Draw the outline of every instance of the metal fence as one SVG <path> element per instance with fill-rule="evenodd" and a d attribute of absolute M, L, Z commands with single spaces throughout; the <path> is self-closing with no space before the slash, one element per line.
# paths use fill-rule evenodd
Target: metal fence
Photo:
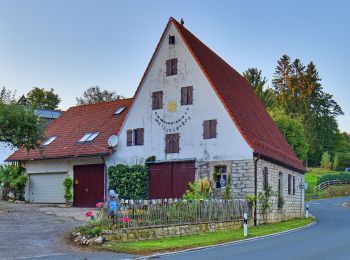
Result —
<path fill-rule="evenodd" d="M 120 209 L 117 221 L 117 226 L 124 228 L 131 228 L 153 226 L 166 226 L 180 224 L 191 224 L 200 223 L 221 222 L 237 220 L 243 219 L 243 213 L 250 213 L 250 210 L 246 200 L 244 199 L 224 200 L 220 199 L 200 200 L 192 200 L 165 199 L 161 200 L 120 200 Z"/>
<path fill-rule="evenodd" d="M 330 186 L 336 185 L 349 184 L 349 181 L 347 180 L 329 180 L 327 181 L 326 181 L 317 185 L 314 189 L 314 192 L 316 192 L 320 190 L 322 190 Z"/>

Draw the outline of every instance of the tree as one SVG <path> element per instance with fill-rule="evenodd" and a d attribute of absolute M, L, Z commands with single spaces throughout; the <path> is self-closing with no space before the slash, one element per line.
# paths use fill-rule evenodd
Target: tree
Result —
<path fill-rule="evenodd" d="M 322 158 L 320 164 L 323 169 L 329 170 L 331 166 L 331 159 L 329 154 L 326 150 L 322 155 Z"/>
<path fill-rule="evenodd" d="M 40 143 L 44 138 L 44 122 L 37 117 L 34 112 L 31 108 L 26 107 L 16 104 L 5 104 L 0 102 L 0 142 L 4 142 L 14 147 L 23 147 L 28 150 L 33 149 L 38 147 Z"/>
<path fill-rule="evenodd" d="M 58 108 L 58 104 L 62 101 L 61 100 L 58 95 L 59 94 L 55 94 L 53 89 L 51 88 L 50 90 L 46 90 L 42 88 L 35 87 L 27 94 L 26 98 L 30 106 L 35 109 L 50 109 L 54 110 Z"/>
<path fill-rule="evenodd" d="M 120 95 L 116 95 L 115 91 L 102 90 L 97 86 L 93 86 L 84 91 L 83 97 L 78 97 L 76 98 L 77 102 L 78 105 L 82 105 L 98 103 L 110 101 L 114 101 L 115 100 L 124 98 L 124 97 Z"/>
<path fill-rule="evenodd" d="M 297 117 L 293 118 L 288 116 L 283 110 L 276 109 L 272 110 L 268 110 L 270 115 L 293 150 L 298 158 L 301 160 L 305 160 L 307 157 L 308 149 L 308 145 L 306 137 L 301 118 Z"/>
<path fill-rule="evenodd" d="M 333 157 L 333 160 L 332 167 L 334 171 L 338 169 L 339 163 L 339 159 L 337 154 L 336 153 Z"/>
<path fill-rule="evenodd" d="M 16 91 L 12 92 L 12 91 L 7 89 L 4 87 L 2 87 L 0 91 L 0 103 L 6 103 L 4 104 L 14 103 L 15 101 L 15 97 Z"/>
<path fill-rule="evenodd" d="M 272 89 L 267 87 L 266 89 L 265 86 L 266 82 L 267 84 L 267 78 L 262 76 L 262 71 L 257 69 L 258 68 L 248 68 L 244 73 L 243 71 L 243 75 L 248 82 L 252 87 L 257 95 L 260 99 L 266 108 L 270 108 L 274 106 L 276 97 Z"/>

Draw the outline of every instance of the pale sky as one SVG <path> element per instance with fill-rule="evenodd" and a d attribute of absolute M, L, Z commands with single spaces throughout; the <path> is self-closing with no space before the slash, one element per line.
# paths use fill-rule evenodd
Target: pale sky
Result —
<path fill-rule="evenodd" d="M 350 95 L 347 78 L 350 73 L 350 67 L 348 63 L 350 59 L 350 1 L 319 1 L 315 0 L 279 1 L 206 1 L 200 0 L 188 1 L 70 1 L 66 0 L 54 1 L 36 1 L 0 0 L 0 85 L 16 91 L 18 96 L 27 93 L 34 85 L 45 89 L 54 88 L 62 99 L 60 108 L 65 109 L 76 104 L 75 98 L 90 86 L 97 85 L 104 89 L 113 90 L 122 95 L 129 97 L 133 95 L 170 15 L 177 19 L 184 18 L 186 27 L 237 70 L 242 72 L 249 67 L 258 67 L 270 81 L 272 78 L 276 62 L 282 54 L 287 54 L 293 58 L 299 58 L 305 63 L 312 61 L 317 65 L 325 90 L 333 95 L 347 115 L 338 118 L 340 129 L 350 132 Z"/>

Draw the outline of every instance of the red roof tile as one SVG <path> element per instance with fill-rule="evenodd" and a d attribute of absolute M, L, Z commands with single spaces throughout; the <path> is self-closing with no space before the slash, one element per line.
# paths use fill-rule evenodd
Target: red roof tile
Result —
<path fill-rule="evenodd" d="M 170 18 L 169 22 L 173 22 L 190 51 L 210 83 L 243 136 L 252 149 L 263 157 L 268 158 L 302 172 L 306 171 L 304 165 L 296 156 L 294 152 L 288 143 L 266 111 L 264 106 L 244 77 L 240 74 L 197 38 L 182 25 L 178 23 L 175 19 Z"/>
<path fill-rule="evenodd" d="M 28 153 L 25 149 L 19 149 L 6 160 L 9 161 L 17 161 L 56 158 L 76 157 L 100 155 L 112 153 L 108 146 L 108 138 L 112 135 L 118 135 L 118 134 L 132 103 L 132 99 L 123 99 L 114 101 L 87 105 L 76 106 L 69 109 L 60 117 L 47 126 L 45 133 L 45 137 L 58 136 L 52 143 L 45 147 L 40 151 L 39 149 L 33 150 Z M 77 143 L 80 138 L 88 132 L 101 132 L 92 142 L 86 143 Z M 126 109 L 119 115 L 113 115 L 117 108 L 125 105 Z"/>

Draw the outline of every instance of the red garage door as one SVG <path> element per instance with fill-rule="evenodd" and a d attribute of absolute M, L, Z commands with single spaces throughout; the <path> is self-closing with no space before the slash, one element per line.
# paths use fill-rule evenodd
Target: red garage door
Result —
<path fill-rule="evenodd" d="M 95 165 L 79 165 L 73 167 L 74 175 L 74 191 L 73 205 L 76 207 L 95 207 L 96 203 L 103 201 L 104 191 L 104 164 L 97 164 Z"/>
<path fill-rule="evenodd" d="M 188 183 L 194 181 L 195 177 L 195 161 L 187 161 L 185 162 L 179 162 L 159 163 L 150 165 L 149 182 L 149 196 L 151 199 L 172 198 L 178 198 L 182 196 L 189 187 Z"/>

